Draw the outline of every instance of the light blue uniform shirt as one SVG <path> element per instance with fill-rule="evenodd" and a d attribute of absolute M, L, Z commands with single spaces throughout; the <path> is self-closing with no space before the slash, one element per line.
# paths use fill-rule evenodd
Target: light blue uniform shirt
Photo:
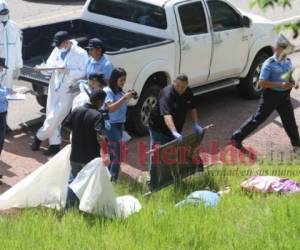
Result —
<path fill-rule="evenodd" d="M 8 102 L 7 98 L 8 92 L 7 88 L 3 87 L 0 87 L 0 113 L 7 112 L 8 106 Z"/>
<path fill-rule="evenodd" d="M 114 112 L 110 113 L 109 114 L 110 118 L 110 122 L 111 124 L 120 123 L 125 123 L 126 119 L 127 105 L 128 107 L 127 100 L 121 107 Z M 105 101 L 105 103 L 109 103 L 109 102 L 113 103 L 117 101 L 123 97 L 124 93 L 123 94 L 120 90 L 119 92 L 115 93 L 109 87 L 105 87 L 104 90 L 105 91 L 107 95 Z"/>
<path fill-rule="evenodd" d="M 90 57 L 87 65 L 86 72 L 87 77 L 89 77 L 89 75 L 97 73 L 100 74 L 104 74 L 106 80 L 108 80 L 110 78 L 113 68 L 113 66 L 104 54 L 99 61 L 97 61 L 91 57 Z"/>
<path fill-rule="evenodd" d="M 259 79 L 261 80 L 265 80 L 273 82 L 283 82 L 285 81 L 281 79 L 282 75 L 292 70 L 292 64 L 291 60 L 287 58 L 281 61 L 278 60 L 274 55 L 265 61 L 262 67 Z M 285 91 L 287 90 L 277 88 L 273 88 L 273 90 L 280 91 Z"/>

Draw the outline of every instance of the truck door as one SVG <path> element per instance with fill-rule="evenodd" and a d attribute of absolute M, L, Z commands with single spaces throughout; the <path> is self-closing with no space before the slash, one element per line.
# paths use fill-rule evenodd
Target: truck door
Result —
<path fill-rule="evenodd" d="M 178 26 L 180 41 L 181 56 L 180 65 L 180 72 L 186 74 L 189 78 L 190 86 L 197 85 L 200 83 L 205 83 L 208 79 L 212 50 L 212 38 L 209 29 L 207 18 L 202 1 L 191 1 L 179 4 L 175 6 L 175 10 Z"/>
<path fill-rule="evenodd" d="M 213 54 L 210 75 L 209 80 L 212 81 L 239 75 L 243 70 L 247 61 L 249 49 L 249 37 L 250 29 L 242 26 L 242 15 L 227 3 L 219 0 L 207 0 L 207 4 L 210 12 L 213 34 Z"/>

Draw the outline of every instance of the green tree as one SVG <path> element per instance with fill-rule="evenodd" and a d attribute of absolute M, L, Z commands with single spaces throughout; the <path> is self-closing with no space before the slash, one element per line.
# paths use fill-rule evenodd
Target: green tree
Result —
<path fill-rule="evenodd" d="M 250 0 L 250 5 L 253 9 L 253 7 L 258 7 L 263 10 L 276 7 L 288 8 L 292 8 L 292 4 L 293 0 Z M 297 38 L 299 36 L 300 26 L 300 20 L 295 22 L 281 25 L 278 27 L 277 28 L 278 31 L 283 29 L 287 29 L 292 30 L 294 35 L 293 38 Z"/>

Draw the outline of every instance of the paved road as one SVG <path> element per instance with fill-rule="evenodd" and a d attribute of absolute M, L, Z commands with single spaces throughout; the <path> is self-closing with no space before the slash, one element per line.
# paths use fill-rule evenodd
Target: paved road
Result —
<path fill-rule="evenodd" d="M 80 11 L 85 1 L 79 0 L 73 0 L 69 1 L 63 0 L 58 1 L 46 0 L 8 0 L 11 11 L 11 17 L 23 27 L 32 26 L 67 19 L 77 18 L 80 14 Z M 25 122 L 29 120 L 33 120 L 41 116 L 40 112 L 41 108 L 36 102 L 34 96 L 27 95 L 27 99 L 26 102 L 22 102 L 22 109 L 20 109 L 20 103 L 15 102 L 10 104 L 10 113 L 8 119 L 9 124 L 14 129 L 18 128 Z M 283 12 L 282 9 L 267 10 L 266 14 L 256 8 L 250 10 L 249 5 L 247 0 L 231 0 L 232 3 L 240 8 L 256 14 L 261 14 L 273 20 L 277 20 L 293 16 L 294 15 L 299 15 L 300 11 L 300 1 L 294 1 L 293 9 L 287 9 Z M 16 82 L 15 85 L 30 87 L 30 84 L 22 82 Z"/>

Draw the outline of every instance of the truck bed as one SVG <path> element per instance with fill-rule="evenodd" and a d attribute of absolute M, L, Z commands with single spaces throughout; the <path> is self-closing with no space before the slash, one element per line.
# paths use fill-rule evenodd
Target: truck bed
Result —
<path fill-rule="evenodd" d="M 56 23 L 35 27 L 27 28 L 23 30 L 23 51 L 24 67 L 21 72 L 21 79 L 44 85 L 47 85 L 49 79 L 41 74 L 33 71 L 33 66 L 41 63 L 47 59 L 52 50 L 51 45 L 53 36 L 57 31 L 64 30 L 68 31 L 74 39 L 78 41 L 80 46 L 85 47 L 87 44 L 89 39 L 96 37 L 101 39 L 104 43 L 107 49 L 107 54 L 114 54 L 123 53 L 129 50 L 136 49 L 145 47 L 166 41 L 162 38 L 155 37 L 148 35 L 142 34 L 102 25 L 86 21 L 79 19 L 67 21 Z"/>

